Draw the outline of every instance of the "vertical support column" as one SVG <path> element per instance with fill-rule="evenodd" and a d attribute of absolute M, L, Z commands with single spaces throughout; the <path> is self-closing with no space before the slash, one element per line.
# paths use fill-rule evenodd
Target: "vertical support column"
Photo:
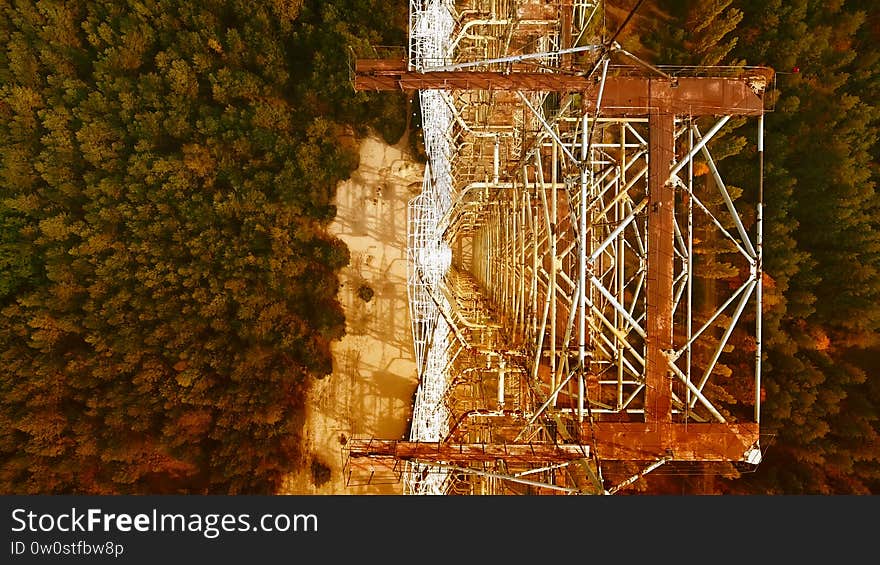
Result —
<path fill-rule="evenodd" d="M 533 339 L 537 336 L 539 323 L 538 318 L 538 249 L 539 232 L 538 227 L 539 221 L 537 208 L 534 204 L 537 199 L 532 196 L 531 192 L 526 195 L 526 202 L 530 220 L 532 248 L 532 268 L 531 297 L 532 335 Z M 535 184 L 535 191 L 542 190 Z"/>
<path fill-rule="evenodd" d="M 550 268 L 550 290 L 551 348 L 550 358 L 551 380 L 551 389 L 555 391 L 557 384 L 556 377 L 557 367 L 557 244 L 558 207 L 557 192 L 558 146 L 555 139 L 552 144 L 551 165 L 551 206 L 550 213 L 551 221 L 549 229 L 551 263 Z M 556 406 L 557 395 L 553 394 L 553 406 Z"/>
<path fill-rule="evenodd" d="M 502 295 L 502 312 L 505 317 L 504 322 L 512 325 L 512 297 L 510 291 L 512 287 L 511 274 L 511 267 L 513 259 L 513 248 L 511 244 L 511 225 L 513 218 L 509 211 L 509 194 L 504 201 L 504 207 L 500 209 L 501 219 L 504 225 L 503 240 L 503 255 L 500 259 L 501 268 L 503 269 L 504 291 Z"/>
<path fill-rule="evenodd" d="M 587 370 L 586 363 L 586 347 L 587 331 L 586 327 L 587 289 L 587 260 L 589 256 L 589 240 L 587 230 L 588 224 L 587 217 L 589 194 L 589 173 L 585 165 L 588 153 L 589 129 L 588 116 L 585 112 L 582 122 L 581 157 L 580 188 L 579 241 L 579 289 L 577 305 L 573 302 L 572 307 L 578 310 L 578 359 L 579 367 L 577 385 L 577 410 L 578 422 L 582 422 L 584 418 L 585 375 Z"/>
<path fill-rule="evenodd" d="M 529 245 L 527 234 L 527 223 L 526 198 L 528 189 L 527 178 L 524 181 L 524 187 L 517 202 L 517 213 L 520 217 L 520 230 L 519 249 L 518 251 L 520 259 L 519 280 L 519 298 L 520 310 L 519 323 L 521 338 L 519 344 L 527 340 L 528 317 L 526 275 L 528 262 L 527 249 Z"/>
<path fill-rule="evenodd" d="M 559 50 L 565 50 L 572 46 L 572 23 L 573 7 L 565 5 L 560 7 L 560 41 Z M 560 56 L 562 61 L 560 61 L 562 69 L 570 69 L 572 66 L 572 53 L 565 53 Z"/>
<path fill-rule="evenodd" d="M 616 276 L 617 292 L 617 299 L 620 304 L 625 304 L 625 259 L 626 249 L 622 230 L 617 239 L 615 257 L 617 272 Z M 624 346 L 619 336 L 615 342 L 617 344 L 616 349 L 617 374 L 616 409 L 621 410 L 623 406 L 624 356 Z M 621 121 L 620 132 L 620 175 L 616 197 L 621 192 L 626 191 L 627 182 L 626 137 L 626 124 Z M 623 198 L 619 198 L 615 208 L 615 226 L 626 216 Z M 614 314 L 615 328 L 623 334 L 625 330 L 625 321 L 616 308 Z"/>
<path fill-rule="evenodd" d="M 511 219 L 507 209 L 507 200 L 498 203 L 497 212 L 499 226 L 498 231 L 499 251 L 496 268 L 500 271 L 500 279 L 502 283 L 501 292 L 499 293 L 501 306 L 500 311 L 505 323 L 509 320 L 510 310 L 510 303 L 508 299 L 509 273 L 508 262 L 511 258 L 511 254 L 508 248 L 509 244 L 510 223 Z"/>
<path fill-rule="evenodd" d="M 494 279 L 492 270 L 493 250 L 494 212 L 490 209 L 488 216 L 488 220 L 482 229 L 485 233 L 483 242 L 485 259 L 483 267 L 484 271 L 485 286 L 489 291 L 489 295 L 494 298 L 497 286 Z"/>
<path fill-rule="evenodd" d="M 674 259 L 674 191 L 670 180 L 670 170 L 674 157 L 674 115 L 652 109 L 649 118 L 648 235 L 647 286 L 647 313 L 645 419 L 648 424 L 671 422 L 671 381 L 665 351 L 672 348 L 673 265 Z"/>
<path fill-rule="evenodd" d="M 520 242 L 519 223 L 518 197 L 519 193 L 516 184 L 511 192 L 511 198 L 509 202 L 509 211 L 511 218 L 512 232 L 511 236 L 510 267 L 510 298 L 512 306 L 511 317 L 512 338 L 514 342 L 518 342 L 517 335 L 519 330 L 520 308 L 520 295 L 518 291 L 520 280 L 518 275 L 520 264 L 520 253 L 519 246 Z"/>
<path fill-rule="evenodd" d="M 505 404 L 505 375 L 506 363 L 504 357 L 501 357 L 499 364 L 498 371 L 497 405 L 499 410 L 504 408 Z"/>
<path fill-rule="evenodd" d="M 693 118 L 691 115 L 688 124 L 688 190 L 686 195 L 687 201 L 687 263 L 686 267 L 687 273 L 687 308 L 686 313 L 687 319 L 686 338 L 687 342 L 686 355 L 686 380 L 689 384 L 691 379 L 692 359 L 693 315 L 693 293 L 694 273 L 693 250 L 693 231 L 694 227 L 693 208 L 694 175 L 693 166 L 694 126 Z M 689 418 L 689 412 L 691 404 L 691 391 L 688 386 L 685 400 L 686 419 Z"/>
<path fill-rule="evenodd" d="M 496 186 L 499 182 L 500 174 L 500 141 L 497 135 L 495 137 L 493 151 L 493 182 Z"/>

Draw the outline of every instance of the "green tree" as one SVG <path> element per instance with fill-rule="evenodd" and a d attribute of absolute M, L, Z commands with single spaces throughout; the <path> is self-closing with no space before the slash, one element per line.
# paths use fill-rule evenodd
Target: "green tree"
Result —
<path fill-rule="evenodd" d="M 391 37 L 397 7 L 377 2 L 352 2 L 348 13 L 317 2 L 213 0 L 196 4 L 157 0 L 141 2 L 43 0 L 37 3 L 0 2 L 0 37 L 8 47 L 0 55 L 0 270 L 0 424 L 0 486 L 9 493 L 271 493 L 300 457 L 302 403 L 311 380 L 331 373 L 330 344 L 344 333 L 344 316 L 336 298 L 338 270 L 348 262 L 348 248 L 325 229 L 334 215 L 333 191 L 358 163 L 351 145 L 339 142 L 346 122 L 372 111 L 379 98 L 352 95 L 344 58 L 322 59 L 321 48 L 337 40 L 336 56 L 349 44 Z M 297 59 L 307 53 L 320 62 L 315 73 L 302 74 Z M 323 10 L 335 25 L 322 27 L 308 20 Z M 312 104 L 325 89 L 333 94 L 329 105 Z"/>

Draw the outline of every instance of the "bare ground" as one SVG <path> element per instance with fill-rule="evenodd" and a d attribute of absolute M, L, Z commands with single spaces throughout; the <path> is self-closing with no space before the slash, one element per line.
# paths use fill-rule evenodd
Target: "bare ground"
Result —
<path fill-rule="evenodd" d="M 346 474 L 343 443 L 353 437 L 391 439 L 402 439 L 407 432 L 417 380 L 411 340 L 406 283 L 406 202 L 419 192 L 424 168 L 406 153 L 406 137 L 393 147 L 372 136 L 360 143 L 360 164 L 349 180 L 340 183 L 336 194 L 337 216 L 329 230 L 348 245 L 352 256 L 349 265 L 341 271 L 339 298 L 346 315 L 346 337 L 333 344 L 334 368 L 331 376 L 315 382 L 308 399 L 303 434 L 308 459 L 305 467 L 287 478 L 281 494 L 401 494 L 402 484 L 395 482 L 365 484 L 365 477 Z M 329 469 L 329 479 L 316 481 L 311 464 L 312 460 Z M 358 296 L 360 287 L 370 287 L 374 295 L 367 301 Z"/>

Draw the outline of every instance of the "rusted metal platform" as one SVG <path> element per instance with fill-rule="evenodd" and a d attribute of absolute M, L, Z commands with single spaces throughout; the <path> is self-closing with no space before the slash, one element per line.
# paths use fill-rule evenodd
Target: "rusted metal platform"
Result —
<path fill-rule="evenodd" d="M 675 79 L 625 76 L 609 76 L 606 80 L 602 97 L 602 111 L 605 116 L 623 116 L 648 115 L 651 111 L 683 115 L 715 114 L 757 116 L 763 114 L 763 100 L 756 84 L 765 84 L 772 70 L 753 70 L 739 77 L 683 77 Z M 573 74 L 530 72 L 485 72 L 477 70 L 419 72 L 407 70 L 405 61 L 394 59 L 387 60 L 356 60 L 354 85 L 356 90 L 365 91 L 437 89 L 458 90 L 498 90 L 572 92 L 582 93 L 584 106 L 594 106 L 599 93 L 599 83 L 595 79 Z"/>
<path fill-rule="evenodd" d="M 351 440 L 348 448 L 349 458 L 356 459 L 366 457 L 389 457 L 399 460 L 441 461 L 449 463 L 506 461 L 511 464 L 516 463 L 534 464 L 556 461 L 569 461 L 589 457 L 589 450 L 588 446 L 557 444 L 497 444 L 430 442 L 414 442 L 391 440 L 373 440 Z"/>

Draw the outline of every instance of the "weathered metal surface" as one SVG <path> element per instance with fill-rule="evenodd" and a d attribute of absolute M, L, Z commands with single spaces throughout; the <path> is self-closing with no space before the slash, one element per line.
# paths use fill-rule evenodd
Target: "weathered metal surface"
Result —
<path fill-rule="evenodd" d="M 566 462 L 587 457 L 593 448 L 599 460 L 620 461 L 648 461 L 664 457 L 671 461 L 743 461 L 747 452 L 758 440 L 759 426 L 755 423 L 730 424 L 628 423 L 594 422 L 592 432 L 585 421 L 582 432 L 584 437 L 594 437 L 594 443 L 590 445 L 561 444 L 474 444 L 435 442 L 413 442 L 393 440 L 350 440 L 347 447 L 350 464 L 362 470 L 363 465 L 356 462 L 372 458 L 387 458 L 395 460 L 417 460 L 427 462 L 442 462 L 458 464 L 483 463 L 504 460 L 510 465 L 521 464 L 529 465 Z"/>
<path fill-rule="evenodd" d="M 568 461 L 588 457 L 590 447 L 577 445 L 525 444 L 476 444 L 433 442 L 414 442 L 391 440 L 374 440 L 350 440 L 348 446 L 349 457 L 353 460 L 366 457 L 392 457 L 399 460 L 441 461 L 449 463 L 488 462 L 504 460 L 510 464 L 515 463 L 533 464 L 538 463 Z"/>
<path fill-rule="evenodd" d="M 660 423 L 671 422 L 672 392 L 668 363 L 664 352 L 672 348 L 672 328 L 674 249 L 674 191 L 669 179 L 669 171 L 674 155 L 674 116 L 668 113 L 652 112 L 649 116 L 649 140 L 648 209 L 648 251 L 646 292 L 647 302 L 647 319 L 645 401 L 645 420 L 649 423 Z"/>
<path fill-rule="evenodd" d="M 716 423 L 704 424 L 690 424 L 606 423 L 593 423 L 595 437 L 596 455 L 602 460 L 651 460 L 661 457 L 668 457 L 670 461 L 743 461 L 746 453 L 759 439 L 759 425 L 755 423 L 727 424 Z M 584 434 L 590 433 L 585 424 Z"/>
<path fill-rule="evenodd" d="M 757 116 L 763 114 L 763 101 L 760 90 L 752 87 L 750 77 L 682 77 L 673 82 L 667 79 L 625 76 L 610 76 L 606 79 L 602 100 L 602 114 L 608 116 L 647 115 L 651 110 L 681 115 L 711 115 L 716 114 Z M 406 71 L 404 60 L 390 60 L 357 60 L 354 86 L 356 90 L 406 90 L 433 89 L 466 90 L 498 90 L 582 92 L 586 106 L 594 105 L 599 91 L 598 80 L 573 74 L 522 72 L 501 73 L 472 70 L 433 72 Z"/>
<path fill-rule="evenodd" d="M 392 458 L 384 457 L 374 457 L 370 458 L 347 458 L 343 470 L 343 475 L 348 486 L 382 485 L 399 483 L 401 479 L 401 471 L 402 463 Z"/>

